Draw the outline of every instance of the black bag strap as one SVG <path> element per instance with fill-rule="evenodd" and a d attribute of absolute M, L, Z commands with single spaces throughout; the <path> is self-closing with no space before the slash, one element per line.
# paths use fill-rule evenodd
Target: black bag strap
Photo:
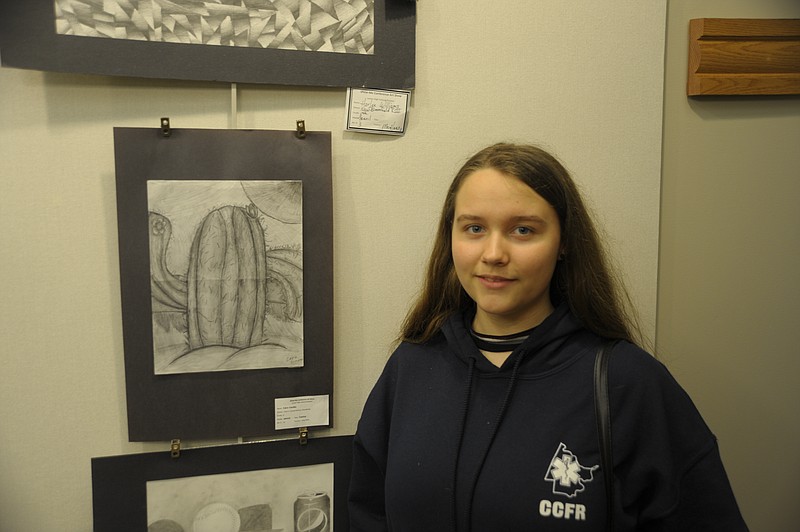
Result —
<path fill-rule="evenodd" d="M 614 485 L 610 406 L 608 384 L 608 363 L 615 341 L 608 341 L 603 343 L 597 351 L 594 369 L 594 401 L 600 449 L 601 467 L 603 474 L 605 485 L 607 508 L 607 531 L 614 532 Z"/>

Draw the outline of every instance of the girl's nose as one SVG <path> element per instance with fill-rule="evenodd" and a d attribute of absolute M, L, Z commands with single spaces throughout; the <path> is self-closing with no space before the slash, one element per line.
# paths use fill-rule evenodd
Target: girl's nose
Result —
<path fill-rule="evenodd" d="M 496 233 L 494 233 L 487 236 L 488 237 L 484 240 L 485 244 L 483 251 L 482 262 L 489 264 L 504 264 L 507 260 L 507 254 L 503 235 Z"/>

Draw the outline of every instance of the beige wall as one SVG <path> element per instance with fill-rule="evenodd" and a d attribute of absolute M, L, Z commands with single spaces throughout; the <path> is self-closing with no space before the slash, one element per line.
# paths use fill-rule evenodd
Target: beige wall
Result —
<path fill-rule="evenodd" d="M 661 356 L 693 398 L 719 439 L 722 455 L 746 520 L 754 532 L 784 532 L 800 528 L 800 487 L 796 481 L 800 473 L 800 326 L 800 208 L 800 97 L 687 98 L 685 90 L 689 19 L 708 17 L 737 18 L 800 18 L 800 3 L 795 0 L 671 0 L 668 7 L 666 83 L 657 344 Z"/>
<path fill-rule="evenodd" d="M 415 290 L 443 189 L 460 160 L 480 145 L 501 139 L 538 141 L 552 147 L 574 172 L 605 226 L 651 335 L 656 327 L 660 355 L 689 391 L 717 435 L 741 506 L 754 531 L 792 531 L 800 517 L 797 449 L 800 443 L 798 364 L 800 227 L 796 206 L 800 160 L 800 100 L 796 98 L 748 98 L 686 99 L 684 90 L 688 19 L 699 17 L 800 17 L 797 0 L 673 0 L 669 3 L 664 124 L 661 241 L 658 247 L 662 72 L 665 2 L 633 0 L 513 2 L 492 2 L 494 12 L 478 15 L 433 1 L 419 1 L 417 84 L 408 135 L 400 139 L 342 134 L 344 91 L 337 89 L 238 86 L 239 113 L 230 113 L 231 87 L 219 84 L 121 79 L 0 69 L 0 287 L 0 530 L 86 531 L 91 527 L 90 457 L 167 448 L 163 445 L 127 443 L 111 129 L 116 126 L 156 127 L 159 116 L 170 116 L 174 127 L 290 129 L 299 117 L 312 129 L 333 131 L 334 182 L 336 405 L 334 434 L 352 433 L 365 397 L 382 366 L 406 303 Z"/>
<path fill-rule="evenodd" d="M 478 147 L 502 139 L 542 142 L 558 153 L 575 174 L 604 223 L 652 335 L 655 324 L 664 37 L 667 2 L 632 0 L 492 2 L 490 10 L 477 12 L 456 2 L 419 1 L 417 78 L 408 133 L 402 139 L 343 133 L 345 90 L 288 87 L 237 86 L 238 114 L 231 114 L 231 86 L 223 84 L 140 80 L 0 69 L 0 284 L 0 531 L 85 531 L 91 529 L 91 457 L 167 449 L 169 444 L 140 444 L 127 442 L 119 276 L 115 192 L 112 127 L 158 127 L 160 117 L 169 115 L 173 127 L 292 129 L 297 118 L 305 118 L 308 129 L 332 131 L 334 208 L 335 412 L 333 434 L 352 434 L 365 398 L 382 367 L 406 306 L 416 289 L 444 190 L 457 166 Z"/>
<path fill-rule="evenodd" d="M 310 129 L 333 131 L 334 171 L 336 418 L 333 434 L 352 433 L 364 399 L 381 368 L 404 307 L 414 291 L 443 189 L 460 160 L 482 144 L 501 139 L 539 141 L 553 148 L 573 170 L 603 221 L 651 335 L 656 324 L 660 355 L 692 395 L 717 436 L 742 509 L 754 532 L 795 530 L 800 514 L 798 485 L 800 430 L 796 408 L 800 401 L 798 349 L 800 222 L 794 202 L 800 197 L 800 100 L 796 98 L 724 98 L 687 100 L 684 90 L 688 19 L 700 17 L 800 17 L 797 0 L 673 0 L 669 3 L 664 106 L 663 181 L 660 249 L 658 237 L 664 2 L 633 0 L 515 2 L 507 0 L 492 3 L 498 16 L 456 9 L 435 1 L 419 1 L 417 84 L 408 135 L 400 139 L 342 134 L 344 91 L 335 89 L 238 86 L 239 113 L 230 114 L 231 87 L 219 84 L 120 79 L 0 69 L 0 287 L 0 531 L 83 531 L 91 529 L 90 457 L 166 448 L 166 444 L 127 443 L 111 129 L 116 126 L 157 126 L 158 117 L 170 115 L 174 127 L 290 129 L 297 118 L 305 118 Z"/>

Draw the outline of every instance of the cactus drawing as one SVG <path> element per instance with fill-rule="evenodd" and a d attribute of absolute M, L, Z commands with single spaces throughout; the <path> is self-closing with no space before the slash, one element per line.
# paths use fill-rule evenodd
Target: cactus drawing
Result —
<path fill-rule="evenodd" d="M 246 347 L 261 344 L 266 297 L 266 253 L 263 232 L 256 215 L 255 206 L 247 209 L 231 206 L 222 207 L 208 214 L 197 232 L 191 248 L 188 275 L 188 302 L 187 313 L 190 349 L 211 345 L 221 345 L 239 347 Z"/>
<path fill-rule="evenodd" d="M 198 189 L 204 194 L 212 194 L 195 182 L 185 190 L 168 182 L 167 190 L 173 197 L 184 198 L 187 206 L 149 213 L 150 279 L 156 373 L 173 373 L 271 367 L 295 367 L 302 364 L 303 271 L 302 262 L 302 228 L 297 221 L 290 221 L 285 206 L 269 215 L 269 191 L 259 191 L 257 182 L 247 182 L 251 193 L 256 190 L 258 204 L 250 202 L 248 194 L 240 194 L 245 201 L 239 204 L 218 204 L 200 212 L 195 202 Z M 296 190 L 295 182 L 277 189 L 278 183 L 267 183 L 275 190 Z M 276 194 L 283 205 L 287 202 L 286 195 Z M 232 183 L 222 182 L 223 190 L 228 190 Z"/>

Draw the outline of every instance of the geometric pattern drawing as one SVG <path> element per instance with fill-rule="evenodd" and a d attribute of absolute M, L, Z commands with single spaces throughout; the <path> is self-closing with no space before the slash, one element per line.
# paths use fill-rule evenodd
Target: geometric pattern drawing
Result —
<path fill-rule="evenodd" d="M 553 483 L 553 493 L 566 496 L 572 498 L 585 489 L 585 483 L 593 481 L 593 472 L 600 466 L 585 467 L 580 464 L 576 455 L 569 450 L 564 443 L 560 443 L 558 448 L 551 461 L 544 479 Z"/>
<path fill-rule="evenodd" d="M 56 34 L 66 35 L 171 43 L 277 49 L 369 55 L 374 54 L 374 0 L 54 0 Z"/>

